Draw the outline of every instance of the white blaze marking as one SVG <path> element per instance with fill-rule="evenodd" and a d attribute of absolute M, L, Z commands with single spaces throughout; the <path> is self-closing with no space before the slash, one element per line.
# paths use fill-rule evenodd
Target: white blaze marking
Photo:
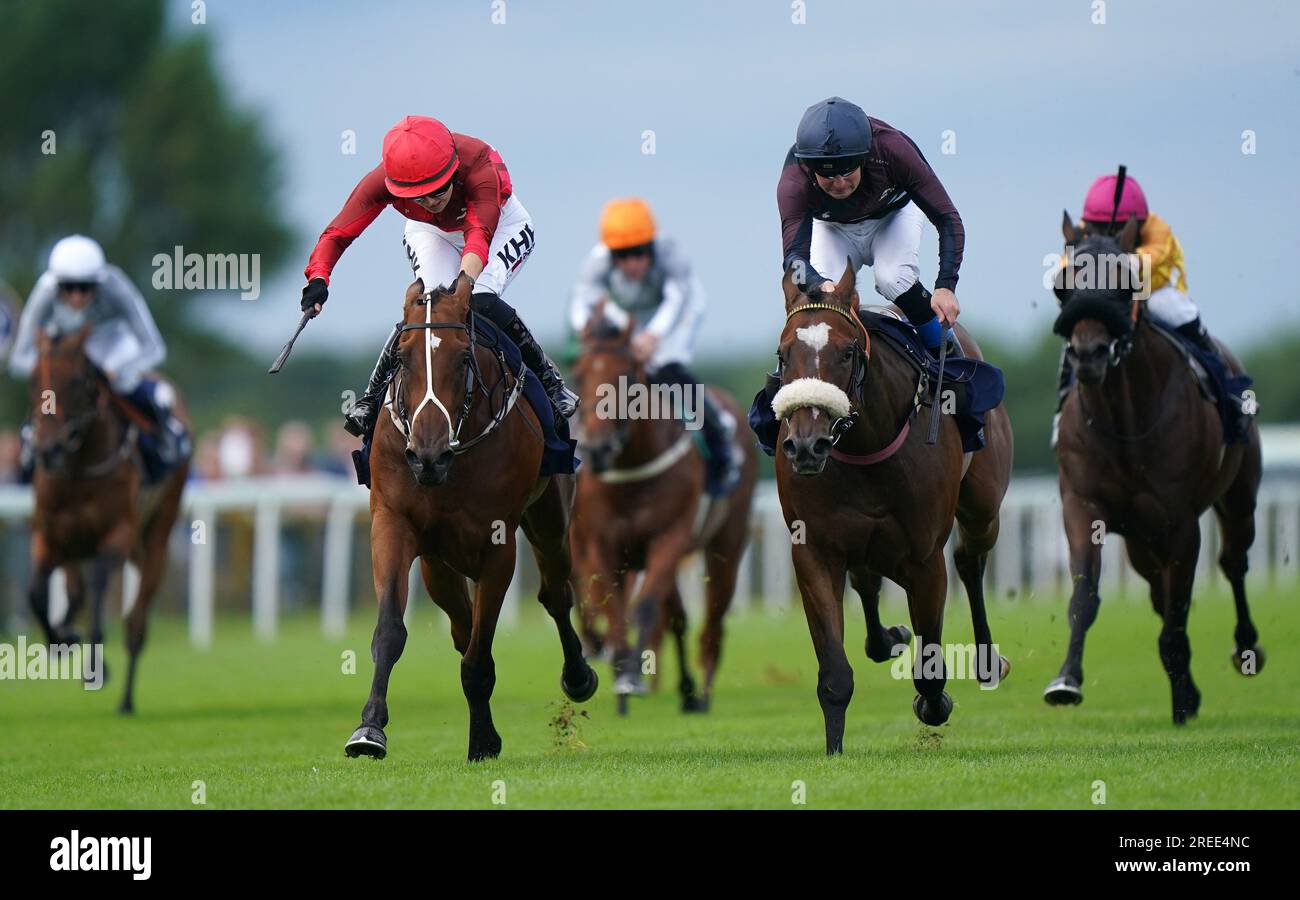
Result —
<path fill-rule="evenodd" d="M 819 374 L 819 352 L 828 344 L 830 331 L 830 324 L 826 322 L 820 322 L 813 325 L 796 329 L 796 336 L 814 352 L 814 359 L 815 369 Z"/>

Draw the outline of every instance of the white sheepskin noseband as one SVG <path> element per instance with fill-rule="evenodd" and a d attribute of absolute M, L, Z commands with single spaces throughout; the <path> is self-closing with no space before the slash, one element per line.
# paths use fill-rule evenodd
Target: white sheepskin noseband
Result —
<path fill-rule="evenodd" d="M 841 388 L 820 379 L 804 376 L 784 385 L 773 398 L 772 407 L 777 419 L 785 419 L 795 410 L 806 407 L 822 408 L 836 418 L 849 415 L 851 406 L 848 396 Z"/>

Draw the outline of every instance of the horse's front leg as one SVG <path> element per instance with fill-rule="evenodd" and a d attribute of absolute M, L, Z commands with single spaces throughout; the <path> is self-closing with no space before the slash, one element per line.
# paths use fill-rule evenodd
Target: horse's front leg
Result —
<path fill-rule="evenodd" d="M 651 540 L 647 549 L 645 571 L 638 596 L 631 605 L 631 617 L 637 629 L 637 642 L 635 651 L 628 660 L 616 683 L 615 690 L 622 698 L 629 694 L 646 693 L 642 678 L 642 668 L 647 660 L 652 660 L 653 671 L 658 672 L 657 647 L 653 650 L 653 656 L 647 656 L 669 597 L 676 589 L 677 570 L 690 545 L 690 521 Z"/>
<path fill-rule="evenodd" d="M 1077 704 L 1083 701 L 1082 685 L 1083 681 L 1082 659 L 1086 633 L 1097 617 L 1100 601 L 1098 589 L 1100 575 L 1102 542 L 1095 539 L 1101 525 L 1104 529 L 1104 519 L 1096 507 L 1069 491 L 1063 491 L 1063 517 L 1069 548 L 1069 562 L 1073 588 L 1068 610 L 1070 633 L 1066 656 L 1057 678 L 1050 683 L 1044 693 L 1044 699 L 1051 705 Z"/>
<path fill-rule="evenodd" d="M 461 677 L 463 690 L 469 707 L 469 728 L 468 761 L 474 762 L 499 756 L 503 742 L 493 724 L 489 702 L 495 686 L 495 666 L 491 651 L 498 619 L 505 594 L 513 577 L 516 557 L 515 529 L 508 528 L 508 541 L 501 545 L 493 545 L 487 550 L 482 571 L 477 583 L 473 608 L 473 623 L 468 647 L 461 661 Z"/>
<path fill-rule="evenodd" d="M 58 563 L 48 549 L 47 541 L 39 530 L 33 530 L 30 543 L 31 561 L 31 580 L 28 593 L 29 609 L 45 634 L 47 643 L 52 645 L 60 642 L 62 629 L 56 629 L 50 619 L 49 610 L 49 584 L 50 578 Z"/>
<path fill-rule="evenodd" d="M 930 558 L 913 573 L 907 588 L 907 594 L 913 630 L 916 634 L 916 657 L 914 661 L 914 685 L 918 693 L 913 702 L 914 713 L 920 721 L 929 726 L 940 726 L 948 720 L 954 704 L 946 691 L 946 665 L 943 654 L 942 629 L 947 587 L 947 571 L 942 544 L 935 549 Z"/>
<path fill-rule="evenodd" d="M 853 693 L 853 673 L 843 647 L 843 612 L 842 601 L 846 567 L 844 560 L 805 544 L 797 544 L 792 547 L 793 563 L 806 617 L 819 666 L 818 673 L 817 694 L 824 716 L 827 756 L 842 753 L 847 708 Z"/>
<path fill-rule="evenodd" d="M 912 639 L 912 632 L 906 625 L 898 624 L 885 628 L 880 620 L 879 605 L 883 577 L 864 566 L 849 570 L 850 582 L 861 599 L 866 621 L 865 653 L 874 662 L 887 662 L 906 649 Z"/>
<path fill-rule="evenodd" d="M 1198 714 L 1201 696 L 1193 681 L 1190 669 L 1191 646 L 1187 633 L 1187 623 L 1193 589 L 1196 565 L 1200 547 L 1200 533 L 1196 518 L 1188 526 L 1170 537 L 1171 557 L 1164 570 L 1166 604 L 1163 613 L 1163 625 L 1158 642 L 1160 656 L 1171 685 L 1173 723 L 1180 726 Z"/>
<path fill-rule="evenodd" d="M 365 755 L 382 760 L 387 751 L 384 728 L 388 722 L 387 690 L 391 671 L 404 649 L 407 633 L 403 618 L 408 598 L 409 571 L 417 550 L 416 538 L 406 521 L 380 509 L 372 522 L 372 567 L 378 606 L 377 622 L 372 639 L 371 652 L 375 667 L 370 693 L 362 712 L 360 725 L 345 744 L 345 753 L 351 757 Z"/>

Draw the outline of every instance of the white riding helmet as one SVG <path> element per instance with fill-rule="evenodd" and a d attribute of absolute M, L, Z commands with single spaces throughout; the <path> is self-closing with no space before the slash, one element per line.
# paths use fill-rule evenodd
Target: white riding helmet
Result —
<path fill-rule="evenodd" d="M 70 235 L 58 241 L 54 246 L 50 254 L 48 268 L 60 283 L 69 282 L 101 282 L 104 278 L 106 263 L 104 252 L 98 243 L 92 239 L 83 235 Z"/>

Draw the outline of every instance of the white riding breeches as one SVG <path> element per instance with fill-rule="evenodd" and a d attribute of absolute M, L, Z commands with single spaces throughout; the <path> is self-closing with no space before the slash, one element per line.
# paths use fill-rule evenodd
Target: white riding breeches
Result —
<path fill-rule="evenodd" d="M 814 218 L 812 225 L 810 260 L 814 269 L 824 277 L 837 281 L 844 273 L 846 258 L 856 271 L 864 265 L 871 266 L 877 292 L 888 301 L 893 301 L 919 280 L 919 253 L 924 215 L 914 202 L 909 202 L 906 206 L 879 219 L 869 219 L 855 223 L 834 223 Z"/>
<path fill-rule="evenodd" d="M 1153 317 L 1163 324 L 1173 328 L 1195 321 L 1199 315 L 1198 308 L 1188 295 L 1178 290 L 1172 285 L 1166 285 L 1152 293 L 1148 300 L 1148 310 Z"/>
<path fill-rule="evenodd" d="M 535 234 L 531 218 L 517 198 L 512 195 L 502 207 L 499 222 L 491 240 L 485 265 L 474 285 L 474 292 L 489 292 L 500 296 L 529 257 L 535 245 Z M 461 258 L 465 245 L 465 235 L 460 232 L 446 232 L 429 223 L 407 220 L 403 243 L 415 277 L 423 280 L 426 291 L 438 286 L 450 286 L 460 271 Z"/>

